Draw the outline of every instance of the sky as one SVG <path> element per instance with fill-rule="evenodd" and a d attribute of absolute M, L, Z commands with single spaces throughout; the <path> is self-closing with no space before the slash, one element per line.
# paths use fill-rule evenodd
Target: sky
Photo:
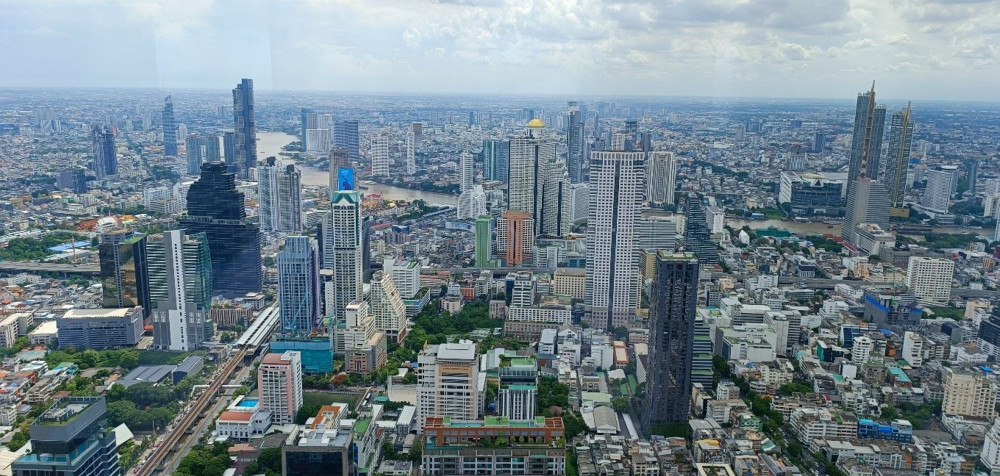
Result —
<path fill-rule="evenodd" d="M 942 0 L 317 0 L 302 1 L 0 0 L 0 87 L 113 87 L 229 89 L 243 77 L 253 78 L 257 89 L 399 93 L 548 94 L 572 95 L 851 98 L 875 82 L 880 98 L 1000 101 L 1000 1 Z"/>

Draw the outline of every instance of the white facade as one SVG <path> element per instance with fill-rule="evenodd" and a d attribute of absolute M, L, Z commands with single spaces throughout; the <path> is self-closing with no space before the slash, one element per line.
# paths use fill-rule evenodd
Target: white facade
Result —
<path fill-rule="evenodd" d="M 871 353 L 874 349 L 874 341 L 870 338 L 866 336 L 858 336 L 853 339 L 853 345 L 851 349 L 852 362 L 859 365 L 866 363 L 871 357 Z"/>
<path fill-rule="evenodd" d="M 324 224 L 323 238 L 326 243 L 324 247 L 325 258 L 324 265 L 333 271 L 332 292 L 334 297 L 333 306 L 328 306 L 327 314 L 339 320 L 343 319 L 345 307 L 348 303 L 362 298 L 363 288 L 363 276 L 362 223 L 360 207 L 361 198 L 356 191 L 335 191 L 332 196 L 332 211 Z"/>
<path fill-rule="evenodd" d="M 371 134 L 370 140 L 371 140 L 370 156 L 372 172 L 372 176 L 388 177 L 390 175 L 391 163 L 388 151 L 388 136 L 384 133 Z"/>
<path fill-rule="evenodd" d="M 291 164 L 284 166 L 277 162 L 271 162 L 257 168 L 258 184 L 259 218 L 261 230 L 266 231 L 297 232 L 302 230 L 301 172 L 295 165 Z"/>
<path fill-rule="evenodd" d="M 537 229 L 541 226 L 545 203 L 544 188 L 558 160 L 557 151 L 557 142 L 545 136 L 544 131 L 545 124 L 536 119 L 529 123 L 523 136 L 510 139 L 509 151 L 508 204 L 508 210 L 527 213 L 534 221 L 533 226 Z"/>
<path fill-rule="evenodd" d="M 923 257 L 911 257 L 908 262 L 907 275 L 907 286 L 919 301 L 933 303 L 947 303 L 950 298 L 954 269 L 954 262 L 948 259 Z"/>
<path fill-rule="evenodd" d="M 548 307 L 533 306 L 529 307 L 511 307 L 508 309 L 507 320 L 512 321 L 517 321 L 538 322 L 568 324 L 572 323 L 572 311 L 570 307 Z"/>
<path fill-rule="evenodd" d="M 398 342 L 401 336 L 405 335 L 407 323 L 405 306 L 395 284 L 389 274 L 382 272 L 376 272 L 371 281 L 370 311 L 374 318 L 376 329 L 385 333 L 387 337 Z"/>
<path fill-rule="evenodd" d="M 487 215 L 487 197 L 481 185 L 476 185 L 466 189 L 459 195 L 457 210 L 457 218 L 461 220 L 473 220 L 481 216 Z"/>
<path fill-rule="evenodd" d="M 463 420 L 477 420 L 481 413 L 479 394 L 479 361 L 477 353 L 476 344 L 470 341 L 427 346 L 418 356 L 417 383 L 417 410 L 418 426 L 422 428 L 427 416 L 448 417 Z"/>
<path fill-rule="evenodd" d="M 406 141 L 405 145 L 406 149 L 405 154 L 405 169 L 406 175 L 411 176 L 416 173 L 415 148 L 415 139 L 413 131 L 408 131 L 406 137 Z"/>
<path fill-rule="evenodd" d="M 418 293 L 421 287 L 420 282 L 420 264 L 416 261 L 407 260 L 402 258 L 396 259 L 389 258 L 384 261 L 383 270 L 390 275 L 400 295 L 404 299 L 410 299 Z"/>
<path fill-rule="evenodd" d="M 591 325 L 598 328 L 611 328 L 625 325 L 631 321 L 638 303 L 638 239 L 635 225 L 640 216 L 645 193 L 645 154 L 641 152 L 595 151 L 592 155 L 590 169 L 590 209 L 588 221 L 588 258 L 586 264 L 586 307 Z"/>
<path fill-rule="evenodd" d="M 996 388 L 989 376 L 979 370 L 972 373 L 958 372 L 947 367 L 943 369 L 944 374 L 944 396 L 941 413 L 992 419 L 996 416 Z"/>
<path fill-rule="evenodd" d="M 913 367 L 921 367 L 923 358 L 923 340 L 921 334 L 910 331 L 905 331 L 904 333 L 903 348 L 901 357 L 909 363 Z"/>
<path fill-rule="evenodd" d="M 474 170 L 473 154 L 464 151 L 460 156 L 459 170 L 460 180 L 460 191 L 464 192 L 472 188 L 474 180 Z"/>
<path fill-rule="evenodd" d="M 282 354 L 265 354 L 258 369 L 258 387 L 260 394 L 260 403 L 263 410 L 270 412 L 272 422 L 279 424 L 294 423 L 296 414 L 303 403 L 301 354 L 296 351 L 287 351 Z"/>
<path fill-rule="evenodd" d="M 1000 421 L 995 421 L 990 429 L 985 436 L 984 445 L 980 457 L 980 461 L 989 469 L 990 473 L 995 475 L 1000 474 Z"/>
<path fill-rule="evenodd" d="M 953 171 L 939 170 L 927 170 L 926 173 L 927 180 L 924 194 L 921 200 L 921 205 L 931 211 L 942 213 L 947 213 L 953 189 L 953 182 L 957 180 Z"/>

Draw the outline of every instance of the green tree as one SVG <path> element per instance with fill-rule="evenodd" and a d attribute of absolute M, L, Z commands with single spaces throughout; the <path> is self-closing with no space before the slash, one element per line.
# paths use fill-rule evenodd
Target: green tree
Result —
<path fill-rule="evenodd" d="M 612 407 L 616 412 L 627 413 L 631 412 L 630 411 L 629 397 L 615 397 L 612 401 Z"/>

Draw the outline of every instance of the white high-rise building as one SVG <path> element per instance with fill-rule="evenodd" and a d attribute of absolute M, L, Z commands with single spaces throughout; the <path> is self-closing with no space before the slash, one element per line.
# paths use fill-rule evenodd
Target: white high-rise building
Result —
<path fill-rule="evenodd" d="M 957 179 L 953 171 L 945 170 L 935 170 L 931 169 L 926 171 L 927 182 L 924 194 L 921 200 L 921 205 L 925 208 L 931 211 L 941 213 L 947 213 L 949 208 L 950 200 Z"/>
<path fill-rule="evenodd" d="M 208 317 L 211 305 L 212 269 L 207 239 L 203 233 L 188 235 L 182 230 L 173 230 L 147 237 L 146 255 L 149 272 L 149 296 L 152 309 L 153 333 L 153 346 L 159 350 L 178 351 L 196 351 L 206 338 L 206 326 L 211 326 Z"/>
<path fill-rule="evenodd" d="M 420 279 L 420 270 L 421 266 L 419 262 L 402 258 L 388 258 L 384 260 L 383 268 L 384 272 L 390 275 L 400 295 L 404 299 L 409 299 L 416 295 L 421 288 Z"/>
<path fill-rule="evenodd" d="M 282 354 L 271 353 L 265 354 L 257 370 L 258 386 L 260 394 L 260 402 L 264 410 L 271 412 L 271 422 L 278 424 L 294 423 L 297 412 L 303 404 L 301 354 L 297 351 L 287 351 Z"/>
<path fill-rule="evenodd" d="M 407 326 L 406 309 L 401 297 L 393 280 L 387 272 L 375 272 L 371 281 L 370 304 L 370 312 L 373 316 L 376 329 L 385 333 L 387 337 L 395 342 L 401 342 L 405 337 Z"/>
<path fill-rule="evenodd" d="M 460 190 L 463 192 L 472 189 L 474 178 L 474 167 L 473 154 L 464 151 L 460 156 L 460 161 L 459 165 L 460 169 Z"/>
<path fill-rule="evenodd" d="M 584 221 L 588 218 L 590 193 L 588 183 L 578 183 L 571 185 L 569 190 L 570 200 L 569 219 L 575 223 Z"/>
<path fill-rule="evenodd" d="M 372 176 L 387 177 L 390 175 L 391 163 L 388 150 L 388 136 L 384 133 L 377 133 L 370 136 L 371 143 L 370 156 L 372 172 Z"/>
<path fill-rule="evenodd" d="M 557 142 L 545 135 L 545 125 L 541 120 L 533 119 L 528 124 L 524 135 L 510 140 L 508 186 L 508 210 L 527 213 L 534 222 L 535 235 L 540 234 L 544 213 L 545 200 L 544 187 L 557 162 Z"/>
<path fill-rule="evenodd" d="M 954 261 L 945 258 L 911 257 L 908 262 L 907 275 L 907 285 L 912 293 L 923 303 L 947 303 L 950 298 L 954 273 Z"/>
<path fill-rule="evenodd" d="M 344 356 L 346 368 L 352 372 L 364 373 L 371 372 L 385 365 L 387 358 L 387 346 L 385 333 L 376 328 L 374 318 L 371 314 L 369 304 L 365 301 L 354 301 L 347 304 L 345 308 L 345 320 L 337 324 L 332 334 L 333 342 L 333 349 L 336 354 Z"/>
<path fill-rule="evenodd" d="M 476 344 L 470 341 L 427 346 L 418 356 L 417 381 L 417 418 L 420 428 L 428 416 L 448 417 L 458 420 L 476 420 L 482 412 L 482 401 L 481 392 L 486 389 L 479 389 L 479 365 Z"/>
<path fill-rule="evenodd" d="M 360 206 L 361 200 L 357 191 L 337 191 L 333 193 L 331 212 L 324 224 L 323 236 L 324 244 L 324 262 L 328 268 L 332 269 L 333 278 L 329 284 L 334 287 L 331 293 L 326 293 L 333 296 L 333 302 L 327 302 L 327 314 L 337 321 L 344 320 L 346 304 L 361 299 L 363 295 L 363 274 L 362 223 Z"/>
<path fill-rule="evenodd" d="M 675 205 L 675 188 L 677 163 L 672 153 L 664 151 L 654 151 L 649 154 L 649 172 L 647 180 L 647 199 L 654 206 Z"/>
<path fill-rule="evenodd" d="M 592 327 L 606 329 L 627 325 L 631 321 L 638 303 L 638 276 L 639 262 L 636 223 L 640 217 L 645 196 L 645 154 L 641 152 L 594 151 L 590 163 L 590 200 L 587 236 L 588 256 L 586 267 L 586 307 Z"/>
<path fill-rule="evenodd" d="M 459 197 L 457 209 L 457 218 L 461 220 L 466 219 L 472 220 L 487 214 L 487 198 L 484 190 L 482 186 L 477 184 L 471 188 L 463 191 Z"/>
<path fill-rule="evenodd" d="M 405 169 L 406 175 L 411 176 L 416 174 L 415 148 L 416 149 L 414 133 L 411 131 L 407 132 L 405 148 L 406 148 L 405 155 Z"/>
<path fill-rule="evenodd" d="M 903 348 L 901 357 L 913 367 L 921 367 L 923 358 L 923 340 L 920 333 L 909 331 L 904 332 Z"/>
<path fill-rule="evenodd" d="M 318 153 L 323 153 L 330 150 L 332 135 L 331 130 L 327 128 L 321 129 L 310 129 L 306 130 L 305 138 L 306 142 L 305 146 L 307 152 Z"/>
<path fill-rule="evenodd" d="M 996 475 L 1000 475 L 1000 420 L 996 420 L 990 429 L 986 434 L 983 448 L 980 457 L 982 464 L 988 468 L 991 474 Z"/>
<path fill-rule="evenodd" d="M 301 172 L 293 163 L 284 166 L 273 157 L 269 157 L 264 165 L 258 168 L 258 193 L 260 226 L 262 231 L 297 232 L 302 230 Z"/>
<path fill-rule="evenodd" d="M 864 336 L 858 336 L 853 339 L 853 344 L 851 351 L 852 362 L 859 365 L 866 363 L 871 357 L 871 353 L 874 349 L 874 342 L 870 337 Z"/>

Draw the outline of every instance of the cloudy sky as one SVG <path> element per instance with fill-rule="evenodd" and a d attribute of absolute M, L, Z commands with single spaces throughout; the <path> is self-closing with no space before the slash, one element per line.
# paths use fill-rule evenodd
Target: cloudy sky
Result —
<path fill-rule="evenodd" d="M 881 97 L 903 99 L 935 99 L 1000 100 L 1000 1 L 934 0 L 315 0 L 298 2 L 241 0 L 210 1 L 0 0 L 0 86 L 89 87 L 230 88 L 242 77 L 252 77 L 258 89 L 392 92 L 799 97 L 851 97 L 875 80 Z"/>

